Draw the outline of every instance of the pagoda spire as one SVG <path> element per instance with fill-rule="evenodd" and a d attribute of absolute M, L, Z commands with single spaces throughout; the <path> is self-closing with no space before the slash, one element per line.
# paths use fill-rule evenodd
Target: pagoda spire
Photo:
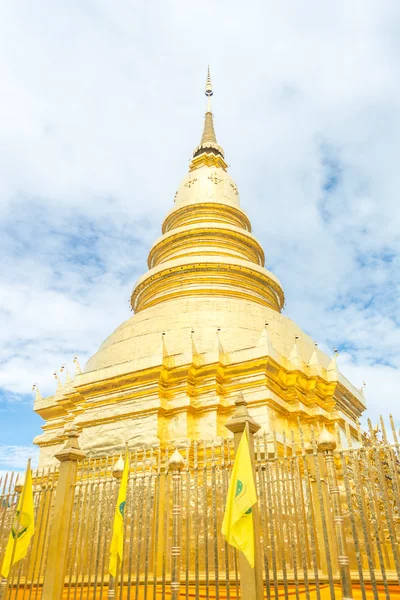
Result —
<path fill-rule="evenodd" d="M 205 94 L 207 98 L 207 105 L 203 132 L 200 143 L 195 149 L 193 153 L 193 157 L 197 157 L 201 154 L 205 153 L 217 155 L 224 157 L 224 152 L 222 148 L 218 143 L 216 137 L 213 120 L 213 116 L 211 106 L 211 97 L 213 94 L 212 84 L 209 65 L 208 68 L 205 89 Z"/>
<path fill-rule="evenodd" d="M 205 94 L 208 99 L 207 104 L 207 108 L 205 116 L 205 121 L 204 128 L 200 144 L 203 145 L 209 142 L 217 144 L 217 142 L 214 128 L 212 111 L 211 106 L 211 96 L 213 95 L 212 84 L 210 73 L 210 68 L 208 65 L 207 80 L 206 78 Z"/>

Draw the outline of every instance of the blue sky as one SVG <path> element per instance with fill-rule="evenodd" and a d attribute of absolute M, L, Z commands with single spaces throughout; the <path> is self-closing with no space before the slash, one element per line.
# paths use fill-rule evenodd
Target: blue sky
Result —
<path fill-rule="evenodd" d="M 129 297 L 135 281 L 146 269 L 147 254 L 172 203 L 175 192 L 201 134 L 205 102 L 203 92 L 206 67 L 210 62 L 215 92 L 213 103 L 216 131 L 241 194 L 242 203 L 265 250 L 267 266 L 280 278 L 286 292 L 286 312 L 330 354 L 339 347 L 339 367 L 358 388 L 364 382 L 370 417 L 393 412 L 396 417 L 400 379 L 400 233 L 399 171 L 400 123 L 398 68 L 400 61 L 400 7 L 396 0 L 365 1 L 254 2 L 245 9 L 239 1 L 190 3 L 182 1 L 142 3 L 79 0 L 62 6 L 43 0 L 39 6 L 25 0 L 0 7 L 0 67 L 3 78 L 0 120 L 0 423 L 0 469 L 23 468 L 29 455 L 36 456 L 30 440 L 40 431 L 40 420 L 32 411 L 32 383 L 37 382 L 42 395 L 55 391 L 53 372 L 78 354 L 82 365 L 112 331 L 129 316 Z"/>

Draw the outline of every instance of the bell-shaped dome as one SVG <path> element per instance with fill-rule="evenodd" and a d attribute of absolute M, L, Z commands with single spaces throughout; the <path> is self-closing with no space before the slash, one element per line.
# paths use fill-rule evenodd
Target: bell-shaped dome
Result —
<path fill-rule="evenodd" d="M 235 182 L 226 170 L 219 166 L 204 164 L 194 170 L 192 170 L 185 176 L 177 190 L 174 200 L 175 208 L 203 202 L 216 202 L 233 206 L 240 207 L 240 199 L 238 189 Z"/>
<path fill-rule="evenodd" d="M 252 234 L 249 219 L 241 209 L 238 187 L 228 173 L 223 151 L 216 139 L 210 102 L 210 82 L 208 78 L 208 103 L 203 134 L 200 144 L 195 148 L 189 170 L 175 194 L 174 206 L 163 223 L 163 234 L 153 245 L 148 258 L 149 271 L 139 279 L 133 291 L 131 299 L 132 308 L 135 313 L 178 298 L 237 298 L 254 302 L 278 311 L 282 309 L 284 301 L 283 291 L 277 278 L 264 268 L 264 251 Z"/>

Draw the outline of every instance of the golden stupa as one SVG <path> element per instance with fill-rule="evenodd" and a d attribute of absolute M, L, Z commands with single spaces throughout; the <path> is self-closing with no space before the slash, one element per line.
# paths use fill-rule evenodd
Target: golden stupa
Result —
<path fill-rule="evenodd" d="M 353 432 L 365 405 L 362 392 L 354 387 L 338 370 L 335 356 L 329 357 L 291 320 L 283 314 L 284 294 L 278 278 L 264 267 L 264 250 L 252 233 L 250 221 L 241 207 L 238 187 L 227 171 L 223 150 L 216 139 L 211 108 L 212 86 L 209 71 L 206 83 L 207 108 L 201 142 L 194 150 L 188 173 L 178 187 L 173 204 L 162 225 L 162 235 L 154 242 L 148 257 L 148 270 L 135 285 L 131 299 L 134 315 L 122 324 L 106 339 L 80 372 L 63 384 L 59 380 L 55 395 L 43 398 L 37 393 L 34 409 L 45 421 L 42 434 L 33 440 L 40 446 L 39 467 L 55 464 L 54 454 L 64 445 L 66 426 L 73 423 L 80 433 L 80 446 L 90 456 L 121 450 L 126 440 L 131 447 L 139 442 L 151 444 L 215 438 L 230 435 L 224 425 L 234 409 L 234 401 L 239 391 L 244 392 L 251 414 L 265 431 L 276 431 L 278 442 L 283 431 L 296 430 L 300 421 L 305 431 L 310 424 L 336 423 L 343 432 L 347 422 Z"/>

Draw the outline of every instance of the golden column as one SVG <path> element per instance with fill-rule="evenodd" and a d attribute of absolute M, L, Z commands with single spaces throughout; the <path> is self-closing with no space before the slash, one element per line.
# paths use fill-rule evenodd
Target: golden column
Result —
<path fill-rule="evenodd" d="M 64 587 L 71 519 L 75 492 L 75 485 L 78 461 L 83 460 L 86 455 L 79 448 L 77 428 L 73 425 L 66 431 L 68 438 L 64 448 L 54 456 L 60 461 L 59 475 L 48 547 L 48 556 L 43 588 L 42 600 L 59 600 L 63 598 Z"/>
<path fill-rule="evenodd" d="M 172 516 L 172 535 L 171 558 L 171 600 L 179 600 L 180 582 L 181 551 L 180 542 L 181 488 L 182 483 L 181 478 L 181 471 L 184 465 L 184 460 L 177 448 L 169 460 L 169 466 L 172 472 L 173 497 Z"/>
<path fill-rule="evenodd" d="M 327 471 L 330 496 L 332 501 L 333 515 L 338 553 L 338 559 L 342 590 L 342 600 L 353 600 L 349 559 L 346 544 L 346 540 L 344 526 L 344 520 L 341 507 L 340 498 L 340 493 L 334 461 L 334 451 L 337 445 L 333 435 L 325 429 L 323 429 L 318 439 L 318 451 L 323 452 Z"/>

